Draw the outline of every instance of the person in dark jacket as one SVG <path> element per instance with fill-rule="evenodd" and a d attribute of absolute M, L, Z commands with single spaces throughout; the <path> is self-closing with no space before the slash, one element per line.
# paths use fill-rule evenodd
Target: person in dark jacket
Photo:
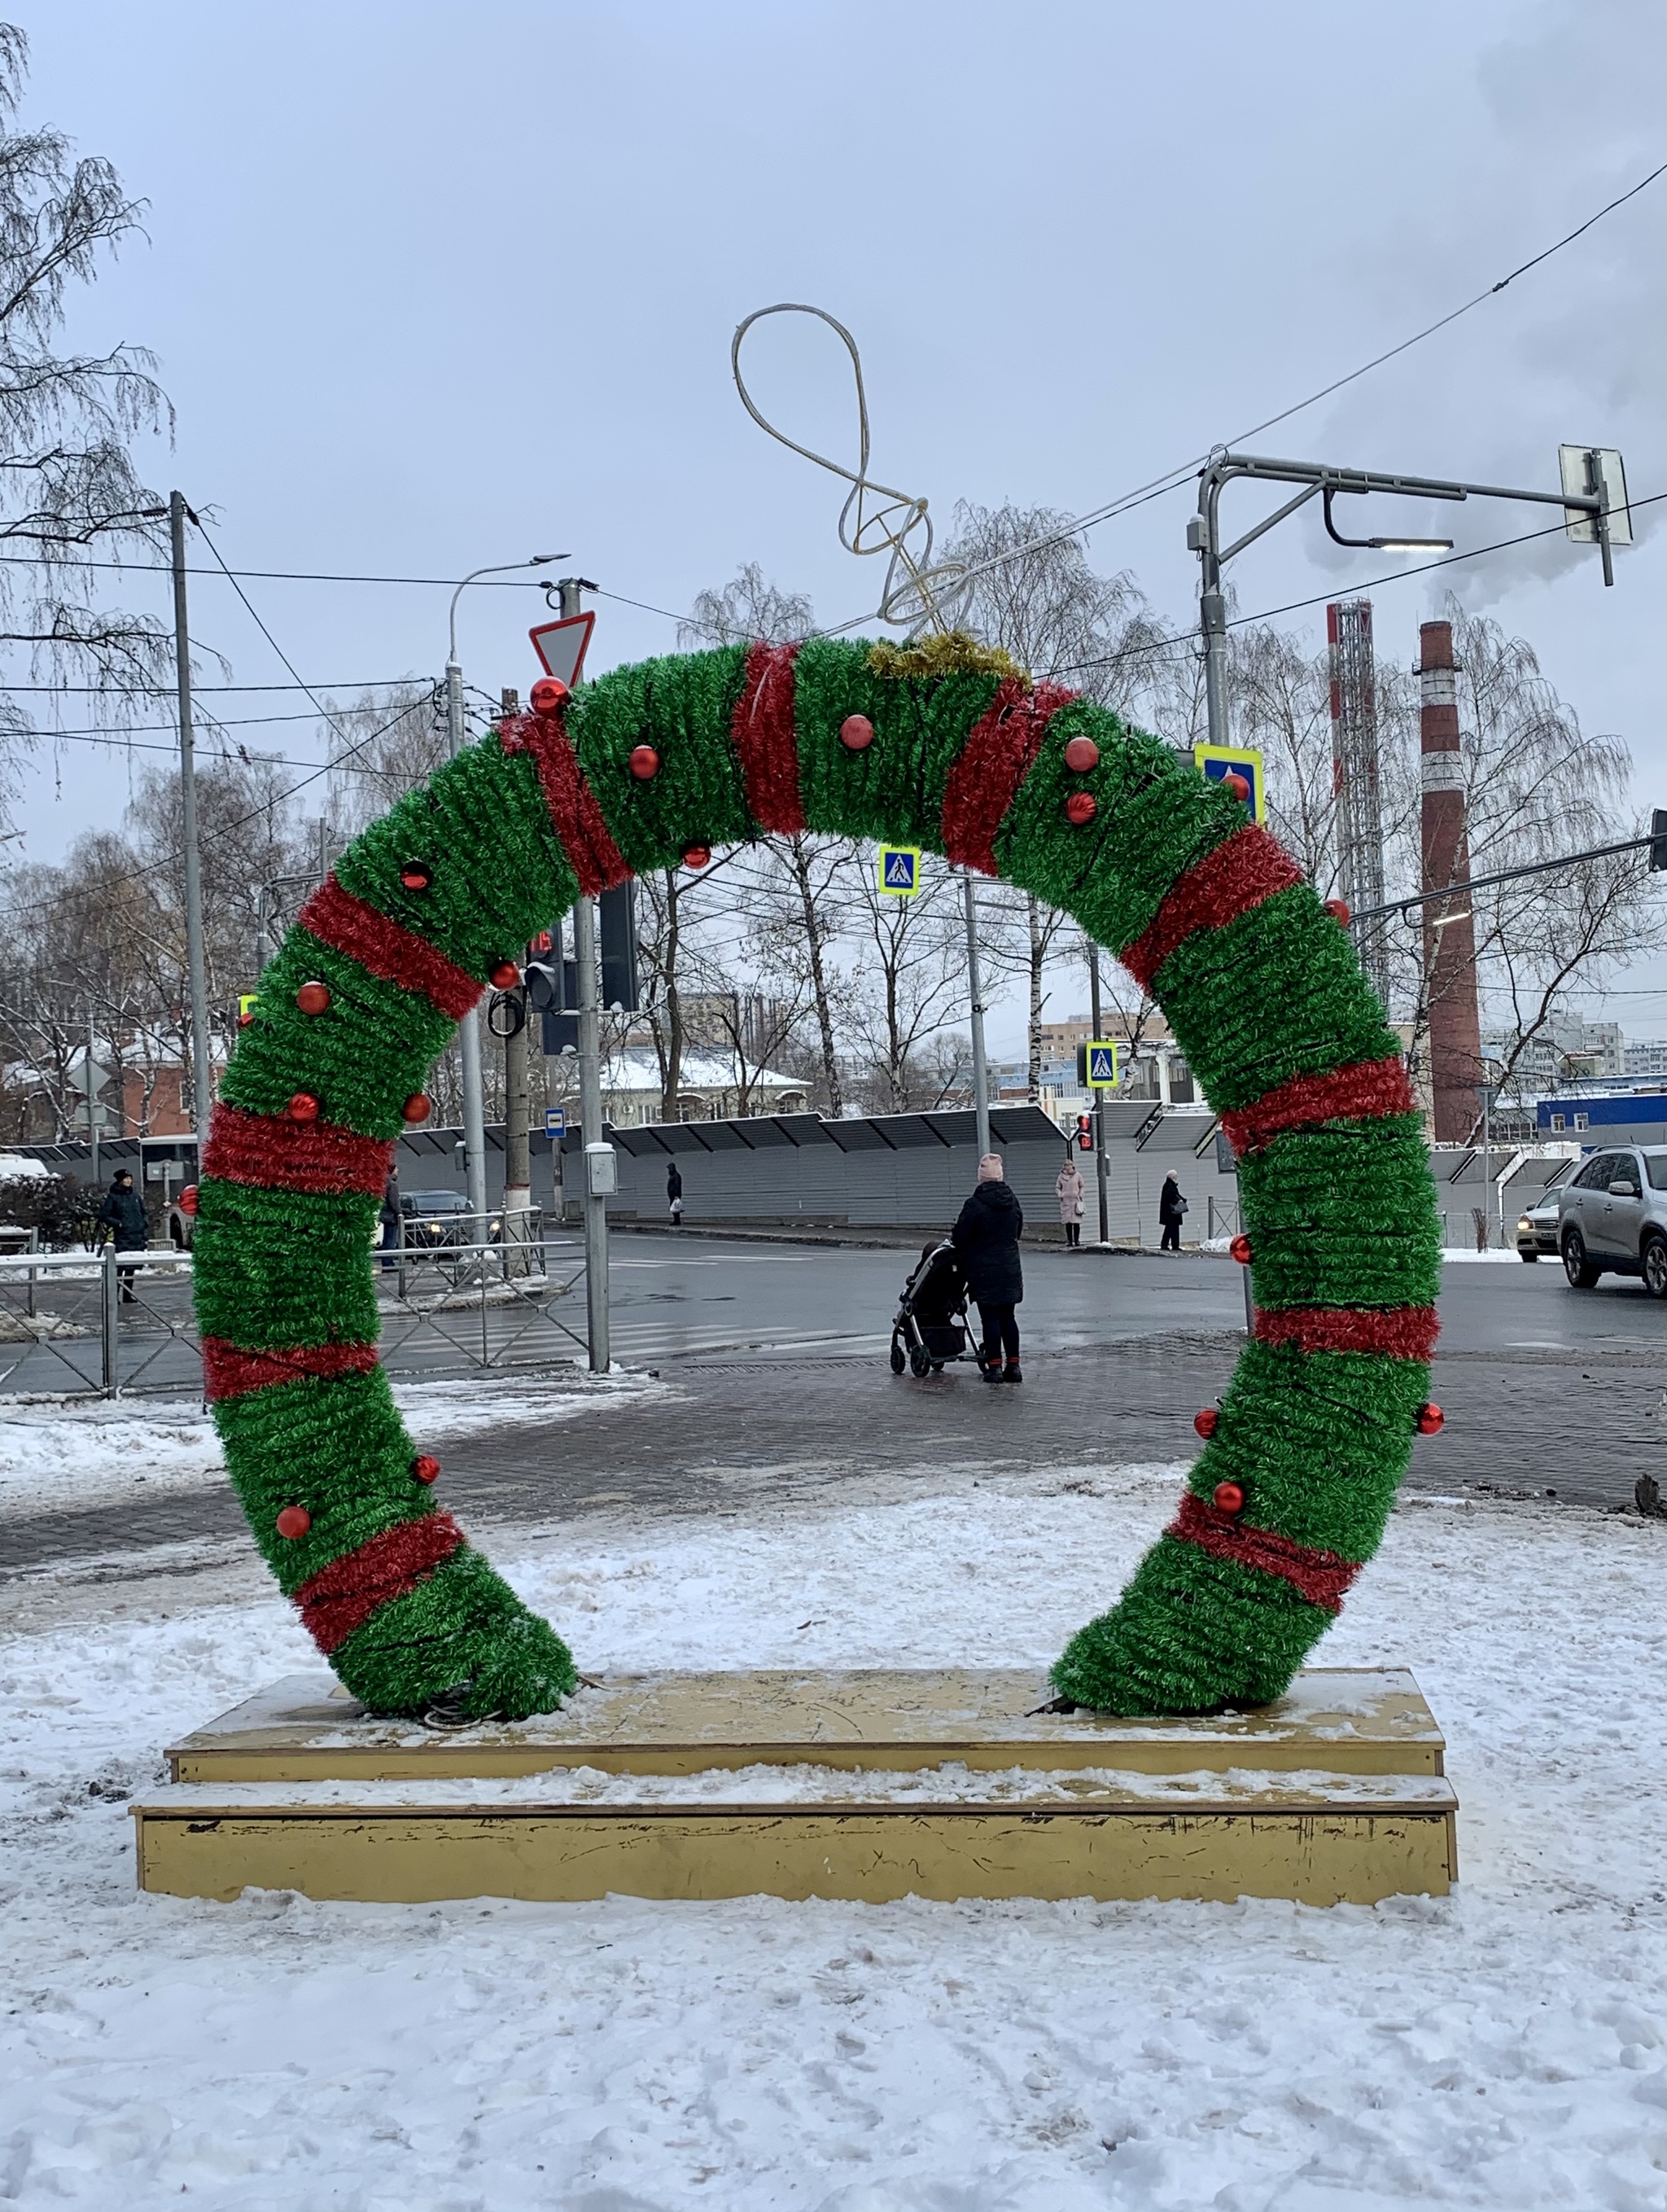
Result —
<path fill-rule="evenodd" d="M 135 1187 L 130 1170 L 118 1170 L 100 1207 L 96 1220 L 99 1229 L 108 1233 L 99 1241 L 113 1243 L 118 1253 L 145 1251 L 149 1242 L 149 1225 L 142 1198 Z M 123 1267 L 118 1261 L 121 1302 L 134 1303 L 133 1267 Z"/>
<path fill-rule="evenodd" d="M 1159 1216 L 1161 1227 L 1161 1250 L 1179 1252 L 1181 1224 L 1187 1209 L 1187 1202 L 1180 1191 L 1175 1174 L 1172 1170 L 1166 1178 L 1160 1194 Z"/>
<path fill-rule="evenodd" d="M 979 1369 L 989 1382 L 1021 1382 L 1020 1342 L 1015 1310 L 1024 1296 L 1019 1242 L 1024 1226 L 1021 1207 L 1005 1180 L 1001 1157 L 989 1153 L 979 1160 L 977 1185 L 961 1211 L 951 1237 L 966 1271 L 968 1293 L 978 1304 L 982 1327 L 982 1346 L 979 1356 Z"/>
<path fill-rule="evenodd" d="M 666 1185 L 669 1212 L 673 1226 L 681 1226 L 683 1210 L 683 1187 L 681 1174 L 675 1159 L 669 1163 Z"/>
<path fill-rule="evenodd" d="M 385 1271 L 396 1267 L 401 1240 L 401 1200 L 397 1168 L 391 1168 L 385 1185 L 379 1212 L 380 1229 L 381 1267 Z"/>

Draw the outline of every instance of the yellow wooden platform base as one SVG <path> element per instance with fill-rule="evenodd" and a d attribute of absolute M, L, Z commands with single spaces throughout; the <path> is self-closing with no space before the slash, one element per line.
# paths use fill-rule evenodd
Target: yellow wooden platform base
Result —
<path fill-rule="evenodd" d="M 573 1902 L 621 1893 L 657 1899 L 781 1898 L 1288 1898 L 1308 1903 L 1372 1902 L 1401 1892 L 1445 1893 L 1456 1874 L 1453 1794 L 1442 1772 L 1442 1738 L 1410 1675 L 1397 1670 L 1310 1670 L 1277 1705 L 1248 1714 L 1136 1721 L 1038 1712 L 1046 1686 L 1029 1672 L 868 1671 L 623 1676 L 582 1691 L 566 1712 L 527 1723 L 441 1731 L 373 1720 L 320 1677 L 293 1676 L 169 1750 L 176 1787 L 135 1810 L 140 1887 L 179 1895 L 231 1898 L 247 1887 L 297 1889 L 315 1899 L 419 1901 L 486 1894 Z"/>

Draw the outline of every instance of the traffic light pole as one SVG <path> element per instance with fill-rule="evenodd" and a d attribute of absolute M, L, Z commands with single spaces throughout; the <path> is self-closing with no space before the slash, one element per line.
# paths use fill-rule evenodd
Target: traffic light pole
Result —
<path fill-rule="evenodd" d="M 978 945 L 975 890 L 972 871 L 967 870 L 963 876 L 964 901 L 970 1000 L 970 1024 L 973 1066 L 973 1088 L 978 1150 L 980 1158 L 991 1152 L 991 1145 L 984 1026 L 984 1015 Z"/>
<path fill-rule="evenodd" d="M 193 1114 L 199 1163 L 207 1135 L 213 1098 L 204 949 L 198 822 L 194 775 L 194 743 L 187 610 L 185 530 L 190 513 L 182 494 L 174 490 L 169 501 L 175 639 L 189 1000 L 191 1022 Z"/>
<path fill-rule="evenodd" d="M 1103 1115 L 1104 1090 L 1096 1088 L 1094 1093 L 1095 1158 L 1100 1244 L 1109 1245 L 1108 1175 Z M 1101 1036 L 1100 981 L 1097 945 L 1089 939 L 1088 945 L 1091 1006 L 1091 1036 L 1096 1041 Z"/>
<path fill-rule="evenodd" d="M 609 1255 L 606 1200 L 614 1186 L 615 1158 L 603 1136 L 600 1063 L 600 1014 L 596 901 L 581 894 L 573 908 L 575 963 L 577 970 L 579 1091 L 582 1144 L 589 1365 L 592 1373 L 607 1374 L 610 1364 Z M 561 616 L 567 619 L 581 612 L 580 586 L 577 579 L 562 579 L 559 586 Z"/>

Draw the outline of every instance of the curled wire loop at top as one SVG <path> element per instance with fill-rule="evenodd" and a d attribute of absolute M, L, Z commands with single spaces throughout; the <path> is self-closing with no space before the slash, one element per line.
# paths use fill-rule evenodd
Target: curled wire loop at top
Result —
<path fill-rule="evenodd" d="M 876 483 L 868 474 L 871 437 L 859 350 L 851 332 L 827 311 L 805 303 L 777 303 L 749 314 L 735 331 L 731 349 L 732 375 L 743 406 L 763 430 L 791 450 L 852 485 L 839 518 L 839 539 L 846 550 L 858 556 L 890 554 L 877 615 L 887 624 L 905 629 L 912 638 L 928 628 L 943 635 L 957 627 L 972 587 L 964 564 L 956 561 L 932 564 L 933 530 L 926 499 Z M 749 392 L 741 370 L 742 343 L 752 326 L 767 317 L 789 313 L 810 314 L 828 325 L 844 343 L 852 362 L 858 400 L 859 451 L 855 471 L 785 435 L 763 415 Z"/>

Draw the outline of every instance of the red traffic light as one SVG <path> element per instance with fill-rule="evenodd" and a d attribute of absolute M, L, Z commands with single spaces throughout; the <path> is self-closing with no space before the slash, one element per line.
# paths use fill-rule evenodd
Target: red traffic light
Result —
<path fill-rule="evenodd" d="M 1094 1142 L 1092 1115 L 1088 1114 L 1079 1114 L 1076 1118 L 1076 1141 L 1077 1148 L 1086 1152 L 1092 1150 Z"/>

